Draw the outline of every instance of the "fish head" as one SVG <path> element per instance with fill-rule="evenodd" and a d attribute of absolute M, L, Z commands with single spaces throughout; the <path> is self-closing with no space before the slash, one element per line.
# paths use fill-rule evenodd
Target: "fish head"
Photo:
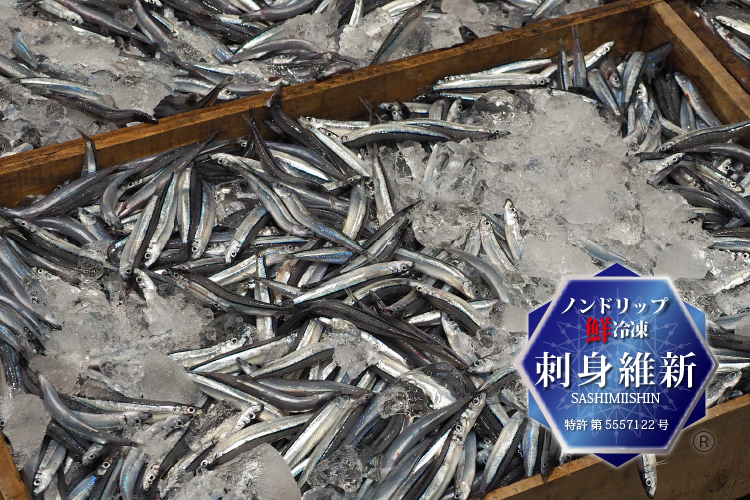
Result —
<path fill-rule="evenodd" d="M 225 88 L 219 91 L 218 98 L 222 100 L 232 100 L 237 98 L 237 97 L 233 92 L 228 89 Z"/>
<path fill-rule="evenodd" d="M 490 235 L 493 230 L 491 222 L 486 217 L 482 216 L 481 215 L 479 228 L 480 230 L 480 235 Z"/>
<path fill-rule="evenodd" d="M 131 425 L 136 426 L 140 426 L 146 419 L 150 418 L 150 414 L 146 412 L 130 411 L 123 413 L 120 418 L 121 423 L 123 426 L 127 426 Z"/>
<path fill-rule="evenodd" d="M 475 395 L 469 403 L 468 409 L 473 413 L 479 414 L 483 408 L 486 402 L 487 397 L 486 392 L 480 392 L 479 394 Z"/>
<path fill-rule="evenodd" d="M 315 119 L 311 117 L 301 117 L 301 116 L 297 118 L 298 123 L 304 128 L 308 130 L 312 128 L 313 128 L 313 123 Z"/>
<path fill-rule="evenodd" d="M 197 415 L 199 412 L 197 408 L 191 405 L 184 405 L 178 407 L 178 411 L 182 414 L 177 416 L 180 417 L 175 423 L 176 427 L 181 427 L 187 424 L 192 416 Z"/>
<path fill-rule="evenodd" d="M 505 202 L 504 207 L 506 222 L 513 223 L 518 223 L 518 216 L 517 211 L 511 199 L 507 199 Z"/>
<path fill-rule="evenodd" d="M 36 225 L 24 219 L 20 218 L 10 218 L 11 222 L 22 231 L 27 231 L 33 233 L 38 229 Z"/>
<path fill-rule="evenodd" d="M 82 465 L 87 466 L 93 464 L 95 460 L 99 457 L 102 450 L 99 446 L 89 450 L 82 458 Z"/>
<path fill-rule="evenodd" d="M 657 477 L 652 467 L 644 467 L 639 459 L 638 469 L 639 468 L 641 482 L 647 495 L 651 499 L 653 499 L 655 495 L 657 484 Z M 643 456 L 642 460 L 646 460 L 646 456 Z"/>
<path fill-rule="evenodd" d="M 466 281 L 462 283 L 462 291 L 468 298 L 473 299 L 477 299 L 478 295 L 478 291 L 475 285 L 470 281 Z"/>
<path fill-rule="evenodd" d="M 492 364 L 492 360 L 484 359 L 484 358 L 478 360 L 468 367 L 467 371 L 471 373 L 484 373 L 487 371 L 487 367 Z"/>
<path fill-rule="evenodd" d="M 724 16 L 717 16 L 714 18 L 716 22 L 725 27 L 730 28 L 732 27 L 732 23 L 729 19 Z"/>
<path fill-rule="evenodd" d="M 346 142 L 348 136 L 346 135 L 340 137 L 332 131 L 326 128 L 322 127 L 318 128 L 322 133 L 331 138 L 335 139 L 339 139 L 343 142 Z"/>
<path fill-rule="evenodd" d="M 114 464 L 117 458 L 116 453 L 105 458 L 102 462 L 97 471 L 97 475 L 101 476 L 105 474 L 108 469 Z"/>
<path fill-rule="evenodd" d="M 152 464 L 146 472 L 144 473 L 142 486 L 144 491 L 147 491 L 157 478 L 157 476 L 160 466 L 156 464 Z"/>
<path fill-rule="evenodd" d="M 226 153 L 215 153 L 210 155 L 210 159 L 216 161 L 219 165 L 224 166 L 228 166 L 231 164 L 228 158 L 227 157 Z"/>
<path fill-rule="evenodd" d="M 240 244 L 236 241 L 232 241 L 228 247 L 227 252 L 225 258 L 225 263 L 229 265 L 237 255 L 240 248 Z"/>
<path fill-rule="evenodd" d="M 396 261 L 388 263 L 390 269 L 398 273 L 405 273 L 409 271 L 409 270 L 413 268 L 413 262 L 409 261 Z"/>
<path fill-rule="evenodd" d="M 39 495 L 48 487 L 52 480 L 52 474 L 47 470 L 40 470 L 35 476 L 33 482 L 34 489 L 33 491 L 34 495 Z"/>
<path fill-rule="evenodd" d="M 68 11 L 63 14 L 63 18 L 70 23 L 82 25 L 83 23 L 83 18 L 78 15 L 70 11 Z"/>
<path fill-rule="evenodd" d="M 279 183 L 273 183 L 271 186 L 274 191 L 279 197 L 289 199 L 292 197 L 292 191 L 285 186 Z"/>
<path fill-rule="evenodd" d="M 459 26 L 459 32 L 462 38 L 465 43 L 475 40 L 479 38 L 479 36 L 469 28 L 465 26 Z"/>

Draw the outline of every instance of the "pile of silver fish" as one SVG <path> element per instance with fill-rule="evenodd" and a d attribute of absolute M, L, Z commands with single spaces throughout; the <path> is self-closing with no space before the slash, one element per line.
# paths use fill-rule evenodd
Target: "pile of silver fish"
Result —
<path fill-rule="evenodd" d="M 750 64 L 750 16 L 750 4 L 741 0 L 740 2 L 715 2 L 705 5 L 701 8 L 696 7 L 695 12 L 703 21 L 707 27 L 729 47 L 745 65 Z"/>
<path fill-rule="evenodd" d="M 55 135 L 43 130 L 61 119 L 46 116 L 61 114 L 55 104 L 44 113 L 13 113 L 14 108 L 25 108 L 29 99 L 43 106 L 46 98 L 63 106 L 69 122 L 90 134 L 137 122 L 155 123 L 159 118 L 221 102 L 272 90 L 279 81 L 294 83 L 325 78 L 368 65 L 452 45 L 545 18 L 597 6 L 596 0 L 543 0 L 512 0 L 493 3 L 476 3 L 472 0 L 445 0 L 441 3 L 418 0 L 280 0 L 273 2 L 249 0 L 42 0 L 25 2 L 4 11 L 12 40 L 3 35 L 9 46 L 0 47 L 0 71 L 6 91 L 0 93 L 0 110 L 8 119 L 0 128 L 0 154 L 15 154 L 55 141 L 75 138 L 74 132 L 56 130 Z M 79 46 L 94 61 L 76 60 Z M 158 97 L 138 100 L 139 90 Z M 28 123 L 27 131 L 9 122 L 14 120 Z M 24 16 L 13 19 L 9 14 L 22 10 Z M 131 80 L 139 84 L 138 90 L 128 88 Z M 114 58 L 108 65 L 99 58 Z M 120 101 L 135 108 L 120 108 Z M 155 79 L 151 88 L 145 83 Z M 34 135 L 38 129 L 42 140 Z"/>
<path fill-rule="evenodd" d="M 523 341 L 487 345 L 487 316 L 515 303 L 529 310 L 542 302 L 530 291 L 537 283 L 516 270 L 524 258 L 524 233 L 513 200 L 505 200 L 503 213 L 482 212 L 480 225 L 470 228 L 460 247 L 426 248 L 415 241 L 412 214 L 420 205 L 394 206 L 394 185 L 380 159 L 388 148 L 409 141 L 424 145 L 426 180 L 452 161 L 445 141 L 479 143 L 514 132 L 466 123 L 467 110 L 480 105 L 498 112 L 530 89 L 580 98 L 622 125 L 623 139 L 655 190 L 678 192 L 689 203 L 703 229 L 714 234 L 714 246 L 740 256 L 750 252 L 750 202 L 745 197 L 750 152 L 734 141 L 750 123 L 722 124 L 687 77 L 668 68 L 669 44 L 617 60 L 609 55 L 613 41 L 585 54 L 575 31 L 572 54 L 562 47 L 556 59 L 517 61 L 478 73 L 445 77 L 414 100 L 366 105 L 369 116 L 358 122 L 287 116 L 279 91 L 267 103 L 272 121 L 286 141 L 269 143 L 262 138 L 251 110 L 249 137 L 223 141 L 217 136 L 114 167 L 99 168 L 94 141 L 88 141 L 81 177 L 46 195 L 0 213 L 9 222 L 0 235 L 0 354 L 5 395 L 29 393 L 41 398 L 51 419 L 41 443 L 23 470 L 30 491 L 47 499 L 170 498 L 195 479 L 231 468 L 253 453 L 270 453 L 284 462 L 304 498 L 409 499 L 468 499 L 541 472 L 545 476 L 572 457 L 561 448 L 550 431 L 527 417 L 525 390 L 512 363 Z M 240 321 L 242 326 L 232 338 L 200 348 L 168 353 L 204 395 L 193 404 L 143 399 L 92 365 L 86 376 L 102 384 L 101 397 L 57 391 L 55 379 L 29 366 L 45 354 L 45 345 L 60 326 L 37 292 L 40 276 L 50 274 L 79 287 L 107 288 L 104 279 L 120 278 L 147 303 L 182 296 Z M 750 312 L 711 320 L 709 339 L 722 366 L 707 392 L 709 406 L 743 393 L 750 360 L 750 337 L 732 333 Z M 597 265 L 630 264 L 625 257 L 591 241 L 585 248 Z M 652 498 L 657 486 L 655 456 L 638 457 L 644 491 Z M 717 293 L 748 283 L 750 273 L 713 283 Z M 230 196 L 238 210 L 219 216 L 218 201 Z M 200 491 L 189 491 L 187 498 L 202 498 Z"/>

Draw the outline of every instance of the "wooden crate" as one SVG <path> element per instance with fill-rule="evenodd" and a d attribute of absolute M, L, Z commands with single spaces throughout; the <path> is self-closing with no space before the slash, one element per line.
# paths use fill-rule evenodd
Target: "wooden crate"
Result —
<path fill-rule="evenodd" d="M 662 0 L 624 0 L 595 9 L 535 24 L 475 41 L 470 44 L 431 52 L 367 68 L 319 83 L 301 84 L 284 90 L 284 108 L 291 116 L 306 115 L 334 118 L 354 118 L 362 115 L 361 96 L 375 103 L 397 99 L 408 100 L 439 78 L 453 74 L 480 70 L 515 60 L 556 54 L 560 40 L 565 39 L 572 48 L 571 27 L 577 24 L 584 50 L 590 50 L 606 41 L 617 40 L 614 53 L 625 54 L 634 50 L 648 50 L 670 41 L 675 45 L 669 63 L 693 80 L 718 116 L 726 123 L 747 119 L 750 115 L 750 96 L 673 9 Z M 684 432 L 674 450 L 659 467 L 657 498 L 736 498 L 750 493 L 750 476 L 744 472 L 745 461 L 750 459 L 750 427 L 745 424 L 750 416 L 750 395 L 711 409 L 707 417 Z M 94 137 L 103 167 L 202 139 L 222 126 L 226 137 L 245 135 L 247 130 L 241 117 L 250 107 L 257 109 L 261 119 L 267 116 L 262 104 L 268 96 L 257 96 L 162 120 L 158 125 L 142 125 Z M 488 497 L 493 500 L 512 497 L 561 499 L 584 498 L 646 498 L 631 464 L 615 470 L 593 456 L 587 456 L 558 469 L 546 481 L 537 476 L 491 493 Z M 47 193 L 64 181 L 80 174 L 84 144 L 79 140 L 43 148 L 0 160 L 0 205 L 13 206 L 28 194 Z M 717 445 L 710 453 L 700 454 L 691 445 L 692 436 L 701 429 L 709 430 L 716 438 Z M 0 443 L 0 490 L 10 498 L 26 498 L 3 488 L 18 483 L 15 471 L 2 468 L 3 447 Z"/>
<path fill-rule="evenodd" d="M 696 82 L 723 121 L 734 121 L 750 115 L 750 101 L 731 76 L 671 9 L 657 0 L 624 0 L 584 12 L 542 22 L 477 40 L 467 45 L 425 53 L 397 61 L 373 66 L 319 83 L 311 82 L 284 89 L 284 107 L 289 114 L 349 118 L 363 114 L 359 96 L 374 102 L 410 98 L 440 77 L 461 72 L 476 71 L 521 58 L 539 57 L 540 51 L 549 55 L 557 54 L 559 39 L 566 39 L 572 48 L 571 25 L 578 24 L 584 48 L 590 50 L 604 41 L 617 40 L 615 51 L 622 54 L 640 48 L 648 49 L 670 40 L 676 45 L 671 61 Z M 246 134 L 246 126 L 241 116 L 250 107 L 256 108 L 264 118 L 266 109 L 261 106 L 268 96 L 261 95 L 163 119 L 158 125 L 142 125 L 95 136 L 101 164 L 106 166 L 202 139 L 221 126 L 225 128 L 226 137 Z M 78 175 L 82 161 L 83 142 L 79 139 L 0 159 L 0 205 L 14 206 L 27 194 L 49 192 L 62 182 Z"/>
<path fill-rule="evenodd" d="M 709 409 L 705 418 L 683 430 L 670 454 L 666 456 L 658 456 L 656 499 L 736 499 L 750 494 L 750 477 L 746 472 L 745 466 L 750 462 L 750 426 L 739 424 L 750 419 L 750 394 Z M 639 478 L 635 460 L 616 469 L 594 455 L 589 455 L 555 469 L 549 478 L 543 479 L 539 474 L 488 494 L 487 500 L 564 500 L 593 499 L 600 500 L 647 499 Z M 694 436 L 702 432 L 710 432 L 715 438 L 714 447 L 705 453 L 697 450 L 693 443 Z"/>
<path fill-rule="evenodd" d="M 746 92 L 750 93 L 750 67 L 742 61 L 740 57 L 730 50 L 728 46 L 716 35 L 707 27 L 703 20 L 696 15 L 690 4 L 682 0 L 668 0 L 671 7 L 709 49 L 717 59 L 737 81 L 742 86 Z"/>

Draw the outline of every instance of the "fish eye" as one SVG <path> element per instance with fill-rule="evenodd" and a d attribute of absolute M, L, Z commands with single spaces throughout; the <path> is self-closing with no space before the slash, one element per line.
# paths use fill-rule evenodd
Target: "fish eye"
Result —
<path fill-rule="evenodd" d="M 474 405 L 478 405 L 481 401 L 481 398 L 477 396 L 477 397 L 474 398 L 472 402 Z"/>
<path fill-rule="evenodd" d="M 652 482 L 653 483 L 651 479 L 649 478 L 647 478 L 646 481 L 647 486 L 652 486 Z"/>
<path fill-rule="evenodd" d="M 237 254 L 237 252 L 235 251 L 231 251 L 230 254 L 231 257 L 235 257 Z"/>
<path fill-rule="evenodd" d="M 144 255 L 144 256 L 147 260 L 151 258 L 152 254 L 150 252 L 146 252 Z"/>
<path fill-rule="evenodd" d="M 37 486 L 41 485 L 42 483 L 41 479 L 35 478 L 33 482 L 34 485 Z"/>
<path fill-rule="evenodd" d="M 401 266 L 401 270 L 403 271 L 407 271 L 408 270 L 408 266 L 404 264 L 404 265 Z"/>
<path fill-rule="evenodd" d="M 108 461 L 106 461 L 102 463 L 102 467 L 106 469 L 108 469 L 110 466 L 110 462 Z"/>
<path fill-rule="evenodd" d="M 195 411 L 196 411 L 194 407 L 190 406 L 191 407 L 187 407 L 187 413 L 191 415 L 195 413 Z"/>
<path fill-rule="evenodd" d="M 230 343 L 235 344 L 239 341 L 235 338 L 231 338 L 233 339 L 230 339 Z"/>

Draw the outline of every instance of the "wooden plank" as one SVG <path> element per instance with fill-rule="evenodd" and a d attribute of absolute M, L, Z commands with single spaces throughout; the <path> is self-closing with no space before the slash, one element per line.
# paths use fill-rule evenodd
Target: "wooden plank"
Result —
<path fill-rule="evenodd" d="M 722 40 L 709 29 L 701 18 L 697 16 L 687 3 L 682 0 L 669 0 L 670 5 L 673 9 L 713 54 L 719 61 L 738 82 L 746 92 L 750 93 L 750 69 L 736 54 L 732 52 Z"/>
<path fill-rule="evenodd" d="M 656 499 L 735 499 L 750 493 L 750 478 L 743 472 L 750 459 L 750 426 L 745 425 L 750 417 L 750 394 L 739 398 L 709 409 L 706 417 L 684 430 L 669 455 L 658 458 Z M 486 500 L 574 500 L 595 498 L 599 500 L 619 500 L 625 498 L 646 499 L 638 474 L 636 463 L 632 461 L 617 469 L 592 454 L 555 469 L 548 479 L 543 479 L 538 475 L 489 493 Z M 715 446 L 709 451 L 704 453 L 697 450 L 693 443 L 694 437 L 700 432 L 710 432 L 715 438 Z"/>
<path fill-rule="evenodd" d="M 669 58 L 672 66 L 688 76 L 697 86 L 703 96 L 722 121 L 726 123 L 744 120 L 750 117 L 750 97 L 731 74 L 721 64 L 669 4 L 661 2 L 651 7 L 648 20 L 648 28 L 643 33 L 642 48 L 647 50 L 667 41 L 672 41 L 674 48 Z"/>
<path fill-rule="evenodd" d="M 750 478 L 739 472 L 750 459 L 750 448 L 744 444 L 750 442 L 750 431 L 743 424 L 750 415 L 750 394 L 716 407 L 709 409 L 707 417 L 684 431 L 668 457 L 660 457 L 656 498 L 733 499 L 750 494 Z M 694 81 L 718 116 L 726 123 L 750 118 L 750 98 L 740 85 L 674 10 L 667 3 L 658 3 L 651 6 L 640 46 L 641 50 L 648 50 L 670 40 L 675 47 L 670 57 L 670 63 Z M 543 479 L 538 475 L 490 493 L 487 500 L 515 499 L 550 499 L 561 500 L 591 498 L 603 499 L 645 498 L 634 461 L 616 469 L 592 454 L 556 469 L 549 478 Z M 692 444 L 693 437 L 700 431 L 708 431 L 717 439 L 716 447 L 707 453 L 698 452 Z"/>
<path fill-rule="evenodd" d="M 21 479 L 4 438 L 0 435 L 0 500 L 29 500 L 30 498 L 25 486 Z"/>
<path fill-rule="evenodd" d="M 616 52 L 623 54 L 636 49 L 648 49 L 671 40 L 676 46 L 671 58 L 672 64 L 693 79 L 723 121 L 734 121 L 750 116 L 750 99 L 687 25 L 668 5 L 649 0 L 617 2 L 594 10 L 545 22 L 489 37 L 465 46 L 442 50 L 368 68 L 318 84 L 304 84 L 284 90 L 284 106 L 290 114 L 351 118 L 361 114 L 360 95 L 376 102 L 411 97 L 436 79 L 453 73 L 479 70 L 516 59 L 556 53 L 560 38 L 570 40 L 570 26 L 579 25 L 583 47 L 590 48 L 612 39 L 617 40 Z M 750 492 L 750 477 L 735 473 L 747 463 L 748 426 L 742 424 L 750 415 L 750 395 L 709 410 L 708 418 L 696 424 L 685 433 L 671 455 L 673 462 L 660 465 L 657 498 L 675 498 L 687 495 L 696 498 L 734 498 Z M 135 127 L 97 136 L 96 140 L 104 166 L 200 139 L 223 126 L 228 137 L 245 133 L 241 116 L 249 107 L 260 108 L 266 96 L 259 96 L 163 120 L 159 125 Z M 490 494 L 488 498 L 575 498 L 644 497 L 633 463 L 615 471 L 592 455 L 558 468 L 547 481 L 536 476 Z M 64 180 L 78 175 L 82 156 L 82 141 L 76 141 L 30 152 L 0 162 L 0 204 L 13 205 L 25 194 L 48 191 Z M 710 430 L 718 440 L 716 448 L 705 455 L 697 455 L 691 443 L 693 432 Z M 687 487 L 697 492 L 688 495 Z"/>
<path fill-rule="evenodd" d="M 623 53 L 638 47 L 649 6 L 658 0 L 624 0 L 598 8 L 542 22 L 477 40 L 470 44 L 431 52 L 366 68 L 319 83 L 311 82 L 284 89 L 284 107 L 290 115 L 310 115 L 326 117 L 352 118 L 362 114 L 361 96 L 376 102 L 411 98 L 438 78 L 456 73 L 481 70 L 516 59 L 557 53 L 559 40 L 566 39 L 570 43 L 570 26 L 578 23 L 583 45 L 592 48 L 605 41 L 616 40 L 618 49 Z M 262 106 L 268 95 L 261 95 L 163 119 L 156 125 L 141 125 L 95 136 L 99 159 L 104 167 L 205 138 L 220 127 L 225 127 L 225 136 L 237 137 L 247 133 L 241 116 L 251 107 L 259 110 L 262 119 L 265 115 Z M 39 149 L 0 160 L 0 205 L 15 206 L 24 195 L 49 192 L 62 182 L 79 175 L 84 143 L 78 140 Z"/>

